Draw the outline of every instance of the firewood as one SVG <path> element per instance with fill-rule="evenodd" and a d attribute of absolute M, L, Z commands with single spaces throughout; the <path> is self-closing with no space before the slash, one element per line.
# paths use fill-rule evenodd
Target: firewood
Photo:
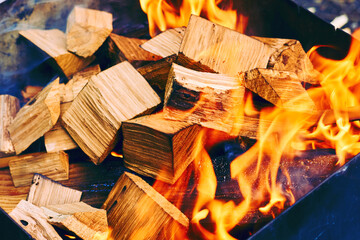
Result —
<path fill-rule="evenodd" d="M 169 29 L 163 32 L 146 42 L 141 45 L 142 48 L 156 55 L 158 55 L 164 58 L 174 54 L 178 54 L 180 46 L 186 28 L 184 27 L 178 27 L 180 28 Z"/>
<path fill-rule="evenodd" d="M 70 203 L 80 202 L 82 192 L 62 185 L 55 181 L 40 174 L 34 174 L 28 196 L 27 197 L 27 201 L 39 207 L 44 206 L 59 204 L 63 204 Z"/>
<path fill-rule="evenodd" d="M 163 100 L 165 93 L 165 89 L 169 73 L 172 63 L 176 60 L 177 56 L 178 55 L 172 55 L 165 58 L 161 59 L 160 60 L 151 62 L 139 68 L 137 68 L 138 72 L 144 77 L 160 97 Z"/>
<path fill-rule="evenodd" d="M 103 43 L 113 30 L 112 22 L 113 18 L 111 13 L 106 12 L 102 11 L 84 8 L 76 6 L 74 8 L 68 17 L 67 21 L 66 36 L 66 43 L 68 51 L 72 52 L 79 56 L 86 58 L 92 56 L 95 52 Z"/>
<path fill-rule="evenodd" d="M 48 219 L 48 222 L 58 227 L 62 228 L 75 234 L 85 240 L 102 239 L 107 239 L 109 232 L 106 212 L 104 209 L 100 209 L 94 208 L 87 204 L 82 202 L 75 203 L 56 205 L 50 205 L 42 208 L 44 212 Z"/>
<path fill-rule="evenodd" d="M 190 124 L 185 122 L 175 121 L 165 119 L 163 113 L 152 114 L 123 122 L 122 130 L 123 136 L 123 152 L 125 165 L 130 169 L 141 174 L 148 176 L 170 183 L 174 183 L 192 161 L 194 157 L 192 153 L 194 152 L 194 142 L 200 131 L 201 127 L 197 125 Z"/>
<path fill-rule="evenodd" d="M 65 34 L 61 31 L 56 29 L 48 30 L 31 29 L 31 30 L 20 31 L 19 33 L 33 43 L 39 48 L 46 53 L 55 60 L 56 66 L 60 68 L 64 74 L 68 78 L 75 73 L 89 65 L 96 57 L 93 56 L 86 58 L 79 57 L 74 54 L 67 51 L 66 46 L 66 38 Z"/>
<path fill-rule="evenodd" d="M 315 105 L 314 103 L 304 88 L 301 84 L 301 80 L 295 73 L 286 71 L 281 71 L 270 69 L 254 69 L 244 73 L 243 75 L 245 87 L 249 89 L 257 94 L 266 100 L 275 105 L 281 107 L 294 111 L 311 111 L 315 110 Z"/>
<path fill-rule="evenodd" d="M 93 77 L 90 82 L 86 85 L 63 116 L 62 119 L 64 126 L 71 136 L 79 146 L 90 158 L 96 164 L 101 163 L 110 152 L 116 143 L 117 135 L 121 122 L 132 118 L 138 115 L 146 113 L 150 111 L 160 103 L 160 99 L 143 77 L 127 62 L 123 62 L 113 67 L 106 70 Z"/>
<path fill-rule="evenodd" d="M 234 76 L 241 72 L 256 68 L 266 68 L 270 57 L 273 51 L 268 45 L 260 41 L 211 22 L 198 16 L 192 15 L 186 28 L 184 37 L 181 44 L 178 59 L 178 63 L 184 66 L 196 70 L 217 72 Z"/>
<path fill-rule="evenodd" d="M 44 88 L 40 86 L 35 86 L 27 85 L 29 86 L 25 86 L 25 87 L 22 91 L 21 89 L 21 94 L 23 98 L 24 101 L 26 102 L 30 100 L 32 98 L 36 96 L 36 94 L 37 94 Z"/>
<path fill-rule="evenodd" d="M 171 239 L 176 234 L 186 231 L 189 225 L 189 220 L 185 215 L 143 180 L 139 177 L 129 173 L 124 173 L 118 180 L 109 195 L 102 208 L 107 209 L 109 227 L 113 229 L 110 235 L 113 239 Z"/>
<path fill-rule="evenodd" d="M 59 83 L 59 79 L 57 79 L 42 90 L 39 94 L 20 109 L 15 118 L 8 128 L 9 133 L 17 155 L 20 154 L 34 142 L 52 128 L 56 123 L 60 114 L 60 102 Z"/>
<path fill-rule="evenodd" d="M 190 69 L 185 68 L 177 64 L 173 64 L 169 74 L 169 78 L 166 90 L 164 109 L 165 117 L 176 120 L 180 119 L 214 129 L 230 133 L 237 116 L 238 111 L 244 95 L 244 87 L 240 79 L 236 77 L 232 77 L 220 74 L 198 72 Z"/>
<path fill-rule="evenodd" d="M 31 184 L 33 177 L 33 173 L 39 173 L 51 178 L 55 180 L 64 180 L 68 179 L 69 175 L 69 168 L 68 155 L 64 152 L 61 151 L 56 153 L 32 153 L 24 155 L 8 157 L 9 159 L 9 167 L 13 182 L 15 187 L 22 186 L 26 186 Z"/>
<path fill-rule="evenodd" d="M 10 156 L 15 154 L 15 150 L 13 145 L 7 128 L 11 123 L 15 117 L 20 107 L 19 103 L 19 99 L 13 96 L 9 95 L 0 95 L 0 114 L 1 112 L 0 121 L 0 157 Z M 0 168 L 5 166 L 2 166 L 0 163 Z"/>
<path fill-rule="evenodd" d="M 21 200 L 17 206 L 9 215 L 26 231 L 35 239 L 40 240 L 60 240 L 62 239 L 51 225 L 47 222 L 47 218 L 42 209 L 26 201 Z"/>

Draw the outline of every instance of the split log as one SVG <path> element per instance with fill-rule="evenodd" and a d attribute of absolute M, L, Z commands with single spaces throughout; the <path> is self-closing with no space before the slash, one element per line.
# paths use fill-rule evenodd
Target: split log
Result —
<path fill-rule="evenodd" d="M 47 222 L 47 218 L 42 209 L 22 199 L 15 209 L 11 212 L 9 214 L 19 225 L 35 239 L 40 240 L 62 240 L 62 239 L 51 225 Z"/>
<path fill-rule="evenodd" d="M 107 12 L 96 10 L 79 7 L 76 5 L 68 17 L 67 21 L 66 36 L 66 43 L 68 51 L 72 52 L 79 56 L 86 58 L 92 56 L 96 51 L 103 43 L 113 30 L 112 22 L 113 20 L 112 14 Z"/>
<path fill-rule="evenodd" d="M 244 73 L 242 76 L 244 80 L 245 87 L 249 89 L 257 94 L 261 97 L 279 107 L 285 108 L 294 111 L 314 111 L 316 106 L 304 88 L 301 84 L 301 80 L 295 73 L 286 71 L 281 71 L 270 69 L 254 69 Z"/>
<path fill-rule="evenodd" d="M 128 62 L 123 62 L 96 75 L 90 81 L 79 94 L 70 107 L 62 117 L 63 124 L 71 136 L 79 146 L 90 158 L 96 164 L 101 163 L 110 152 L 116 143 L 117 139 L 117 133 L 120 127 L 121 122 L 132 118 L 138 115 L 146 113 L 150 111 L 157 106 L 160 102 L 159 98 L 146 81 Z"/>
<path fill-rule="evenodd" d="M 142 44 L 141 47 L 149 52 L 154 53 L 152 54 L 158 55 L 164 58 L 170 56 L 179 52 L 181 42 L 183 38 L 185 31 L 186 27 L 178 27 L 180 28 L 169 29 L 159 34 L 148 41 Z"/>
<path fill-rule="evenodd" d="M 61 31 L 56 29 L 48 30 L 31 29 L 31 30 L 20 31 L 19 33 L 33 43 L 39 48 L 46 53 L 55 60 L 56 64 L 55 63 L 56 68 L 60 68 L 66 77 L 70 77 L 75 73 L 89 65 L 89 64 L 96 58 L 92 56 L 87 58 L 83 58 L 79 57 L 74 54 L 67 51 L 66 46 L 66 38 L 65 34 Z"/>
<path fill-rule="evenodd" d="M 37 95 L 43 88 L 44 87 L 38 86 L 33 86 L 27 85 L 29 86 L 25 86 L 25 88 L 21 90 L 21 94 L 23 98 L 23 101 L 26 102 L 28 101 Z"/>
<path fill-rule="evenodd" d="M 175 235 L 183 233 L 187 231 L 189 224 L 188 218 L 179 210 L 143 180 L 139 177 L 129 173 L 124 173 L 119 179 L 113 188 L 103 206 L 103 208 L 107 210 L 109 227 L 113 229 L 110 235 L 113 239 L 172 239 Z"/>
<path fill-rule="evenodd" d="M 149 176 L 169 183 L 173 183 L 177 180 L 194 158 L 194 153 L 195 141 L 200 131 L 201 127 L 197 125 L 190 124 L 185 122 L 175 121 L 165 119 L 163 112 L 151 115 L 145 116 L 123 122 L 122 130 L 123 136 L 123 144 L 124 164 L 130 169 L 143 175 Z"/>
<path fill-rule="evenodd" d="M 69 175 L 69 168 L 68 155 L 64 152 L 58 152 L 56 153 L 33 153 L 24 155 L 9 157 L 9 167 L 13 182 L 15 187 L 22 186 L 26 186 L 31 184 L 33 177 L 33 173 L 39 173 L 51 178 L 55 180 L 64 180 L 68 179 Z"/>
<path fill-rule="evenodd" d="M 44 206 L 59 204 L 63 204 L 79 202 L 81 198 L 82 192 L 62 185 L 55 181 L 40 174 L 34 174 L 28 196 L 27 197 L 27 201 L 39 207 Z"/>
<path fill-rule="evenodd" d="M 216 24 L 197 16 L 191 15 L 183 40 L 180 47 L 178 62 L 180 65 L 197 70 L 209 72 L 217 72 L 230 75 L 235 76 L 239 73 L 255 68 L 266 68 L 270 57 L 273 51 L 268 45 L 258 40 Z"/>
<path fill-rule="evenodd" d="M 8 95 L 0 95 L 0 115 L 1 113 L 0 120 L 0 157 L 10 156 L 15 154 L 15 150 L 13 145 L 8 131 L 8 127 L 11 123 L 15 117 L 20 107 L 18 98 Z M 5 166 L 2 166 L 0 163 L 0 168 Z"/>
<path fill-rule="evenodd" d="M 109 232 L 106 211 L 103 209 L 97 209 L 90 206 L 85 203 L 81 202 L 76 203 L 56 205 L 50 205 L 42 208 L 44 212 L 47 217 L 49 223 L 56 226 L 76 234 L 78 236 L 82 239 L 86 240 L 101 239 L 107 239 Z"/>
<path fill-rule="evenodd" d="M 220 74 L 198 72 L 190 69 L 185 68 L 177 64 L 173 64 L 169 74 L 168 83 L 166 87 L 166 92 L 164 106 L 165 117 L 169 119 L 186 121 L 229 133 L 233 130 L 233 125 L 236 120 L 244 95 L 244 87 L 241 81 L 238 77 L 232 77 Z"/>
<path fill-rule="evenodd" d="M 17 155 L 20 154 L 34 142 L 42 136 L 56 124 L 60 114 L 60 102 L 59 83 L 59 79 L 57 79 L 42 90 L 39 94 L 20 109 L 15 118 L 8 128 L 9 133 Z"/>

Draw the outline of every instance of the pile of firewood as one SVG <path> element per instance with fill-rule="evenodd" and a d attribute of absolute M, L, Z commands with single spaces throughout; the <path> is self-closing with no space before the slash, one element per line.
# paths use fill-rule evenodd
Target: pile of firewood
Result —
<path fill-rule="evenodd" d="M 61 239 L 50 224 L 67 229 L 84 239 L 104 239 L 108 233 L 108 223 L 113 239 L 163 239 L 189 228 L 189 220 L 185 215 L 137 175 L 125 172 L 119 179 L 103 205 L 103 210 L 93 208 L 80 201 L 81 192 L 67 188 L 55 182 L 69 178 L 68 150 L 79 148 L 96 164 L 101 164 L 118 142 L 122 142 L 125 166 L 139 174 L 174 184 L 193 160 L 197 136 L 202 128 L 210 128 L 232 135 L 257 138 L 260 117 L 243 115 L 239 122 L 237 109 L 241 109 L 246 91 L 251 91 L 277 107 L 310 113 L 317 117 L 315 105 L 301 83 L 317 84 L 318 75 L 298 40 L 250 37 L 192 15 L 187 26 L 166 31 L 148 41 L 120 36 L 112 33 L 112 15 L 105 12 L 75 7 L 68 18 L 66 34 L 58 30 L 26 30 L 19 33 L 50 56 L 54 67 L 70 80 L 65 84 L 55 79 L 19 110 L 19 101 L 11 96 L 1 96 L 0 167 L 9 167 L 14 187 L 32 185 L 26 201 L 21 201 L 10 215 L 36 239 Z M 46 152 L 22 154 L 28 147 L 44 135 Z"/>

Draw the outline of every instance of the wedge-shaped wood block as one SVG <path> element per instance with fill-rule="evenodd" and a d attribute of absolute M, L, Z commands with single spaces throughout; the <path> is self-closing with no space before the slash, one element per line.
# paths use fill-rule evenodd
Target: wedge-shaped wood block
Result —
<path fill-rule="evenodd" d="M 188 218 L 178 209 L 156 191 L 152 187 L 139 177 L 129 173 L 124 173 L 115 184 L 103 206 L 107 211 L 109 227 L 113 229 L 110 235 L 114 240 L 127 239 L 171 239 L 176 234 L 187 231 L 189 224 Z"/>
<path fill-rule="evenodd" d="M 65 76 L 69 77 L 75 73 L 89 65 L 96 57 L 93 56 L 86 58 L 79 57 L 74 54 L 67 51 L 66 46 L 66 38 L 65 34 L 61 31 L 57 29 L 47 30 L 32 29 L 30 30 L 26 30 L 18 32 L 30 41 L 55 60 L 57 66 L 64 72 Z"/>
<path fill-rule="evenodd" d="M 37 95 L 24 106 L 20 110 L 13 121 L 8 128 L 12 142 L 15 148 L 16 154 L 20 154 L 34 142 L 42 136 L 56 124 L 60 114 L 60 102 L 59 83 L 59 79 L 56 79 L 46 87 Z"/>
<path fill-rule="evenodd" d="M 144 78 L 127 62 L 123 62 L 100 73 L 92 78 L 90 82 L 86 85 L 63 116 L 62 119 L 66 129 L 79 146 L 90 158 L 96 164 L 101 163 L 110 152 L 116 142 L 117 133 L 120 128 L 121 122 L 132 118 L 143 113 L 150 111 L 160 103 L 160 99 Z"/>
<path fill-rule="evenodd" d="M 40 174 L 34 174 L 29 192 L 27 197 L 27 201 L 39 207 L 58 204 L 62 204 L 79 202 L 81 198 L 82 192 L 62 185 L 59 183 L 51 179 Z"/>
<path fill-rule="evenodd" d="M 69 51 L 73 52 L 77 55 L 85 58 L 93 55 L 95 52 L 103 43 L 113 30 L 112 22 L 113 18 L 111 13 L 106 12 L 102 11 L 84 8 L 75 6 L 69 16 L 67 21 L 66 38 L 66 44 Z"/>
<path fill-rule="evenodd" d="M 10 95 L 0 95 L 0 115 L 1 113 L 0 120 L 0 157 L 10 156 L 15 154 L 15 150 L 13 145 L 8 131 L 8 127 L 11 123 L 15 117 L 20 107 L 18 98 L 15 97 Z M 0 167 L 6 167 L 1 165 L 0 163 Z"/>
<path fill-rule="evenodd" d="M 165 119 L 163 113 L 156 113 L 158 114 L 149 115 L 130 120 L 123 122 L 122 130 L 123 134 L 123 146 L 124 162 L 127 167 L 143 175 L 149 176 L 169 183 L 175 183 L 178 178 L 192 161 L 194 157 L 193 155 L 195 146 L 195 141 L 200 131 L 201 127 L 190 123 L 169 120 Z"/>
<path fill-rule="evenodd" d="M 69 176 L 69 166 L 68 155 L 64 152 L 61 151 L 56 153 L 34 153 L 23 155 L 10 157 L 9 163 L 9 167 L 10 171 L 15 187 L 22 186 L 26 186 L 32 183 L 33 176 L 36 172 L 44 175 L 52 179 L 57 180 L 67 180 Z"/>

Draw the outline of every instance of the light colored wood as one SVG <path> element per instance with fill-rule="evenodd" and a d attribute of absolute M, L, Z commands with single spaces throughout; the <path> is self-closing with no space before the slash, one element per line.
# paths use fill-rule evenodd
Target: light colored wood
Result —
<path fill-rule="evenodd" d="M 93 77 L 90 81 L 79 94 L 70 107 L 62 117 L 63 124 L 71 136 L 79 146 L 90 158 L 96 164 L 101 163 L 110 152 L 116 142 L 117 135 L 121 122 L 132 118 L 138 115 L 146 113 L 150 111 L 160 103 L 160 99 L 143 77 L 126 61 L 104 71 Z"/>
<path fill-rule="evenodd" d="M 113 20 L 112 14 L 107 12 L 96 10 L 84 8 L 77 6 L 76 5 L 68 17 L 67 23 L 66 34 L 66 46 L 69 51 L 74 53 L 79 56 L 86 58 L 92 56 L 95 52 L 103 43 L 113 30 L 112 22 Z"/>
<path fill-rule="evenodd" d="M 219 73 L 235 76 L 242 72 L 255 68 L 265 68 L 273 51 L 269 46 L 260 41 L 211 22 L 198 16 L 192 15 L 187 26 L 184 37 L 181 44 L 179 54 L 178 63 L 184 66 L 193 68 L 195 70 L 200 70 L 207 71 L 212 70 Z"/>
<path fill-rule="evenodd" d="M 46 87 L 35 97 L 19 110 L 15 118 L 8 128 L 13 145 L 17 154 L 19 154 L 29 147 L 34 142 L 42 136 L 56 124 L 60 114 L 60 102 L 59 79 L 56 79 Z"/>
<path fill-rule="evenodd" d="M 109 232 L 107 220 L 107 215 L 105 209 L 100 209 L 94 208 L 87 204 L 82 202 L 67 204 L 55 205 L 50 205 L 42 208 L 47 216 L 48 220 L 51 224 L 67 230 L 75 234 L 85 240 L 102 239 L 107 239 Z"/>
<path fill-rule="evenodd" d="M 176 64 L 173 64 L 169 74 L 165 97 L 164 108 L 165 117 L 169 119 L 180 120 L 202 125 L 202 126 L 230 133 L 233 129 L 233 125 L 236 120 L 238 112 L 242 103 L 245 89 L 240 78 L 236 77 L 232 77 L 220 74 L 198 72 L 181 66 Z"/>
<path fill-rule="evenodd" d="M 19 99 L 13 96 L 9 95 L 0 95 L 0 157 L 10 156 L 15 154 L 15 150 L 13 145 L 8 131 L 8 127 L 11 123 L 15 117 L 20 107 L 19 103 Z M 0 161 L 0 168 L 3 167 L 7 167 L 5 166 L 7 165 L 3 166 Z"/>
<path fill-rule="evenodd" d="M 0 206 L 6 213 L 10 213 L 16 206 L 21 200 L 26 200 L 27 194 L 22 194 L 18 193 L 15 195 L 0 195 Z M 12 186 L 14 189 L 12 181 L 10 180 Z"/>
<path fill-rule="evenodd" d="M 32 184 L 33 174 L 35 173 L 39 173 L 51 178 L 55 180 L 64 180 L 68 179 L 69 175 L 69 166 L 68 155 L 63 151 L 55 153 L 32 153 L 24 155 L 10 157 L 9 164 L 10 171 L 14 185 L 15 187 L 22 186 L 26 186 Z"/>
<path fill-rule="evenodd" d="M 63 204 L 79 202 L 81 198 L 82 192 L 62 185 L 55 181 L 40 174 L 34 174 L 29 192 L 27 197 L 27 201 L 39 207 L 44 206 L 59 204 Z"/>
<path fill-rule="evenodd" d="M 169 29 L 159 34 L 141 45 L 142 48 L 156 55 L 158 55 L 164 58 L 170 56 L 179 52 L 181 42 L 183 38 L 185 31 L 186 27 L 178 27 L 180 28 Z"/>
<path fill-rule="evenodd" d="M 75 73 L 89 65 L 95 58 L 94 56 L 83 58 L 79 57 L 74 54 L 67 51 L 66 46 L 66 38 L 65 34 L 61 31 L 56 29 L 48 30 L 33 29 L 29 30 L 20 31 L 19 33 L 33 43 L 43 51 L 53 58 L 58 66 L 68 78 Z"/>
<path fill-rule="evenodd" d="M 19 225 L 35 239 L 40 240 L 60 240 L 62 239 L 51 225 L 47 222 L 47 218 L 42 209 L 26 201 L 21 200 L 14 210 L 8 214 L 19 224 Z"/>
<path fill-rule="evenodd" d="M 40 86 L 35 86 L 27 85 L 29 86 L 24 86 L 26 87 L 22 90 L 21 91 L 21 95 L 23 96 L 23 100 L 26 102 L 30 100 L 32 98 L 36 96 L 36 94 L 37 94 L 44 88 Z"/>
<path fill-rule="evenodd" d="M 143 175 L 152 177 L 172 184 L 178 179 L 194 158 L 195 141 L 200 131 L 200 126 L 184 122 L 168 120 L 164 118 L 163 112 L 155 114 L 148 115 L 123 122 L 122 128 L 123 138 L 123 152 L 125 165 L 130 169 Z"/>
<path fill-rule="evenodd" d="M 272 103 L 277 106 L 294 111 L 314 111 L 316 107 L 314 103 L 304 88 L 301 84 L 301 80 L 298 75 L 292 72 L 285 71 L 281 71 L 270 69 L 253 69 L 243 74 L 245 87 L 246 87 L 260 96 L 266 100 Z"/>
<path fill-rule="evenodd" d="M 102 208 L 107 209 L 109 227 L 113 229 L 110 235 L 114 240 L 125 239 L 170 239 L 180 232 L 186 232 L 189 226 L 189 220 L 183 213 L 156 191 L 152 187 L 139 177 L 129 173 L 124 173 L 118 180 L 109 195 Z"/>

